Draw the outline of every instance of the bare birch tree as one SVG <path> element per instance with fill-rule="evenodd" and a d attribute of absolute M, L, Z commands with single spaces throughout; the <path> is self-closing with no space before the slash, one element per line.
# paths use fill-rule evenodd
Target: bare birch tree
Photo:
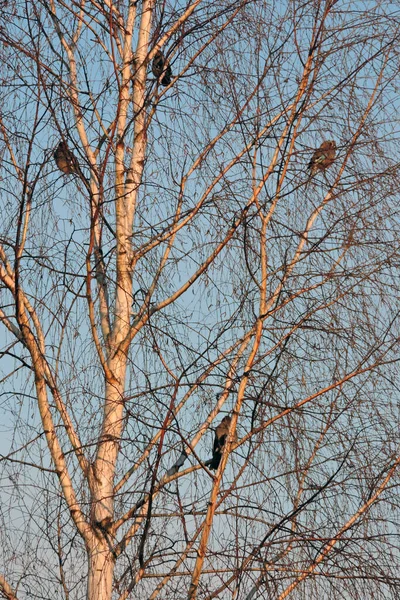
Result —
<path fill-rule="evenodd" d="M 6 599 L 171 599 L 400 598 L 399 419 L 399 180 L 399 72 L 400 8 L 391 2 L 238 0 L 177 2 L 90 0 L 4 0 L 0 20 L 2 83 L 0 98 L 1 168 L 0 282 L 1 319 L 1 530 L 0 593 Z M 212 463 L 215 429 L 229 415 L 229 432 L 218 440 Z"/>

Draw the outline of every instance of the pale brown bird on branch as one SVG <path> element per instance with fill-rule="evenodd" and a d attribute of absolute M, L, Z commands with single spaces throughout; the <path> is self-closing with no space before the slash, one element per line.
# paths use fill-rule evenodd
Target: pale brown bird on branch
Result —
<path fill-rule="evenodd" d="M 220 424 L 216 427 L 213 449 L 213 458 L 206 463 L 210 468 L 216 470 L 219 466 L 221 459 L 224 446 L 228 435 L 232 417 L 227 416 L 222 419 Z M 237 440 L 237 435 L 235 431 L 233 441 L 236 442 Z"/>
<path fill-rule="evenodd" d="M 316 149 L 309 163 L 308 167 L 313 175 L 318 171 L 323 171 L 332 165 L 335 159 L 336 151 L 336 145 L 335 141 L 324 141 L 318 149 Z"/>
<path fill-rule="evenodd" d="M 79 170 L 78 163 L 76 158 L 72 152 L 68 147 L 66 141 L 60 141 L 53 155 L 55 161 L 57 166 L 63 173 L 68 174 L 78 174 Z"/>
<path fill-rule="evenodd" d="M 171 83 L 172 73 L 171 67 L 169 63 L 161 51 L 157 51 L 152 63 L 152 69 L 153 75 L 159 80 L 161 76 L 160 83 L 165 87 Z"/>

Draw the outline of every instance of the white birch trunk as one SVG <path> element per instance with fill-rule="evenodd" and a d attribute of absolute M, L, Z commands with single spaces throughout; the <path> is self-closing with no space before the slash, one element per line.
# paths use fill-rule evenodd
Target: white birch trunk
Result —
<path fill-rule="evenodd" d="M 87 545 L 88 551 L 88 577 L 87 600 L 111 600 L 112 596 L 114 567 L 115 560 L 112 548 L 115 542 L 112 524 L 114 517 L 114 478 L 123 420 L 123 394 L 126 366 L 126 358 L 120 361 L 110 361 L 110 367 L 112 371 L 118 373 L 118 382 L 115 378 L 114 383 L 105 382 L 106 399 L 104 407 L 104 415 L 103 426 L 91 480 L 91 521 L 93 536 Z"/>
<path fill-rule="evenodd" d="M 111 600 L 112 596 L 114 565 L 115 565 L 112 553 L 107 543 L 99 541 L 92 550 L 88 552 L 88 577 L 87 600 Z"/>

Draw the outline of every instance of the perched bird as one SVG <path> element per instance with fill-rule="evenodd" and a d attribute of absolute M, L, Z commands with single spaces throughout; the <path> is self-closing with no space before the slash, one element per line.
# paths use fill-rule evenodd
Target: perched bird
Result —
<path fill-rule="evenodd" d="M 161 51 L 157 51 L 152 63 L 152 71 L 155 77 L 159 80 L 161 76 L 161 84 L 165 87 L 171 83 L 172 73 L 171 67 L 169 63 Z"/>
<path fill-rule="evenodd" d="M 332 165 L 334 161 L 336 152 L 336 145 L 335 141 L 324 141 L 318 149 L 316 149 L 309 163 L 308 167 L 313 175 L 318 171 L 323 171 Z"/>
<path fill-rule="evenodd" d="M 221 459 L 224 445 L 228 435 L 232 417 L 227 416 L 222 419 L 220 424 L 216 427 L 213 449 L 213 458 L 206 463 L 210 468 L 216 470 L 219 466 Z M 233 442 L 237 442 L 237 435 L 235 431 Z"/>
<path fill-rule="evenodd" d="M 72 152 L 68 147 L 66 141 L 60 141 L 53 155 L 57 166 L 63 173 L 68 174 L 75 174 L 79 173 L 78 163 L 76 158 Z"/>

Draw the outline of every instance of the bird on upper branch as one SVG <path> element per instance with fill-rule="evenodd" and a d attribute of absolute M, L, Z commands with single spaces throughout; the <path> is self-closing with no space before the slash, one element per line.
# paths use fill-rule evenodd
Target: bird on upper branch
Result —
<path fill-rule="evenodd" d="M 318 171 L 323 171 L 332 165 L 335 159 L 336 151 L 336 145 L 335 141 L 324 141 L 319 148 L 315 150 L 313 155 L 309 163 L 308 167 L 310 170 L 312 176 Z"/>
<path fill-rule="evenodd" d="M 213 458 L 205 464 L 210 467 L 210 469 L 216 470 L 219 466 L 221 459 L 224 446 L 228 435 L 232 417 L 227 416 L 222 419 L 220 424 L 216 428 L 214 441 L 213 448 Z M 237 440 L 237 433 L 235 432 L 233 440 L 235 443 Z"/>
<path fill-rule="evenodd" d="M 79 174 L 79 168 L 78 163 L 76 158 L 72 152 L 68 147 L 66 141 L 60 141 L 53 155 L 55 161 L 57 166 L 63 173 L 68 174 Z"/>
<path fill-rule="evenodd" d="M 164 56 L 162 52 L 159 50 L 154 57 L 152 64 L 152 70 L 153 74 L 161 83 L 164 87 L 168 86 L 171 82 L 172 76 L 172 72 L 171 67 L 168 61 Z"/>

